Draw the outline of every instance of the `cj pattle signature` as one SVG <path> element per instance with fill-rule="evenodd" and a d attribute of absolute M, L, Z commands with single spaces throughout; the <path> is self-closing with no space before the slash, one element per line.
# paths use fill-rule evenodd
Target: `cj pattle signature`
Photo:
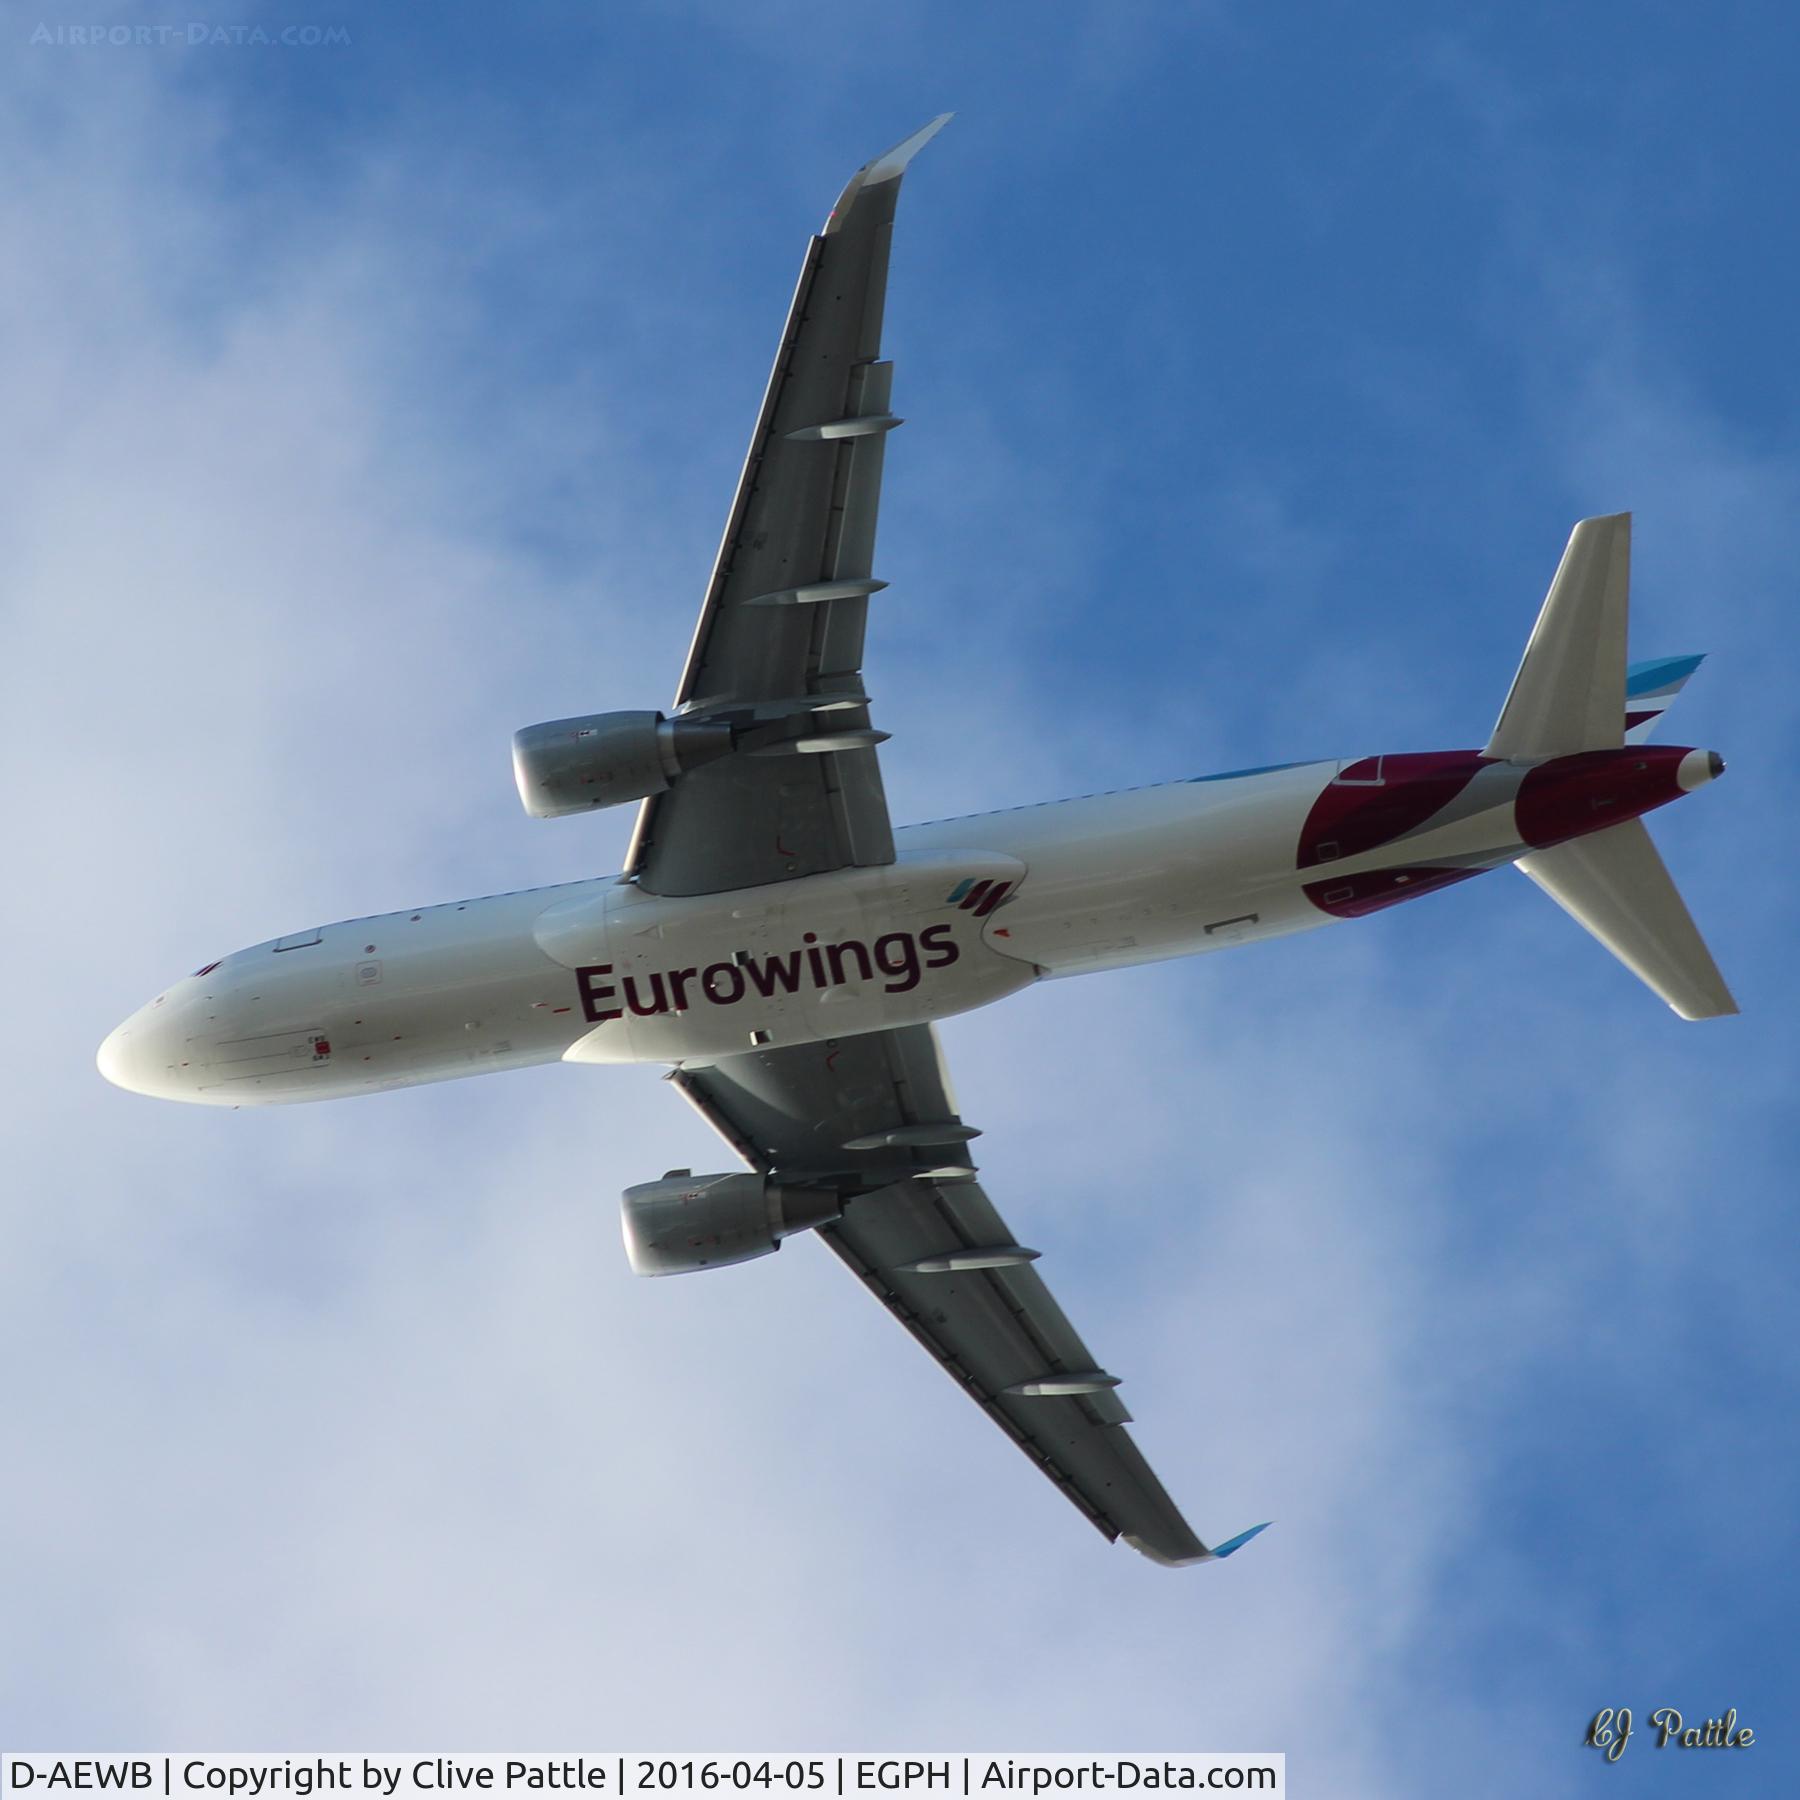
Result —
<path fill-rule="evenodd" d="M 1739 1726 L 1737 1708 L 1728 1708 L 1722 1717 L 1708 1718 L 1702 1725 L 1685 1725 L 1681 1711 L 1664 1705 L 1650 1712 L 1648 1723 L 1656 1732 L 1655 1746 L 1660 1749 L 1674 1745 L 1681 1748 L 1748 1748 L 1755 1743 L 1754 1731 L 1747 1726 Z M 1597 1711 L 1584 1740 L 1587 1745 L 1602 1749 L 1608 1762 L 1619 1760 L 1634 1730 L 1632 1709 L 1605 1707 Z"/>

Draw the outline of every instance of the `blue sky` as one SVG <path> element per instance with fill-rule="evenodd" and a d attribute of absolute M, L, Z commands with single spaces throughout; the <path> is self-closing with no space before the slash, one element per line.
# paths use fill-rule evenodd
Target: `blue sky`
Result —
<path fill-rule="evenodd" d="M 12 1398 L 0 1542 L 0 1742 L 50 1745 L 1286 1748 L 1297 1792 L 1767 1792 L 1792 1783 L 1794 1293 L 1791 763 L 1797 491 L 1790 21 L 1778 8 L 1396 8 L 672 6 L 379 6 L 206 13 L 348 27 L 342 47 L 34 45 L 21 17 L 6 66 L 4 581 L 16 908 L 6 979 L 33 1043 L 6 1111 L 0 1334 Z M 718 1147 L 651 1072 L 550 1069 L 343 1106 L 224 1116 L 139 1102 L 98 1081 L 94 1044 L 174 972 L 298 924 L 614 868 L 629 819 L 536 825 L 517 811 L 506 740 L 531 719 L 663 702 L 673 686 L 803 243 L 854 166 L 945 108 L 959 115 L 907 178 L 887 312 L 897 403 L 869 668 L 896 817 L 931 817 L 1271 760 L 1482 742 L 1572 520 L 1635 509 L 1634 653 L 1711 652 L 1663 735 L 1721 749 L 1731 773 L 1654 829 L 1746 1012 L 1683 1027 L 1517 877 L 1503 872 L 1364 924 L 1224 957 L 1047 986 L 944 1031 L 993 1194 L 1131 1400 L 1145 1448 L 1205 1535 L 1279 1522 L 1229 1566 L 1171 1576 L 1103 1545 L 815 1246 L 694 1283 L 634 1283 L 616 1246 L 617 1191 Z M 1578 1738 L 1599 1705 L 1740 1711 L 1765 1741 L 1739 1758 L 1647 1749 L 1604 1771 Z M 145 15 L 46 9 L 52 26 Z"/>

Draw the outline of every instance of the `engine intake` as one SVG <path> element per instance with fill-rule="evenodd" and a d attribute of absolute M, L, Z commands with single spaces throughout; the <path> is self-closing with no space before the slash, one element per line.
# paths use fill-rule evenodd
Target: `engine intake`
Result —
<path fill-rule="evenodd" d="M 669 718 L 654 710 L 603 714 L 546 722 L 518 730 L 512 739 L 515 778 L 524 809 L 535 818 L 553 818 L 634 801 L 665 792 L 678 775 L 730 753 L 733 740 L 729 724 Z"/>
<path fill-rule="evenodd" d="M 761 1174 L 745 1173 L 695 1176 L 682 1169 L 655 1181 L 628 1188 L 621 1199 L 624 1246 L 633 1271 L 640 1276 L 670 1275 L 744 1262 L 776 1251 L 784 1237 L 837 1218 L 842 1205 L 835 1194 L 777 1184 Z"/>

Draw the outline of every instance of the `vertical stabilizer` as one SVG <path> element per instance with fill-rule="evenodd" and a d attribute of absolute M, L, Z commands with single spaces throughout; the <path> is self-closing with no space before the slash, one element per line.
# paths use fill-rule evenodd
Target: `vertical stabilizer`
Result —
<path fill-rule="evenodd" d="M 1627 706 L 1624 741 L 1628 746 L 1648 741 L 1663 715 L 1678 696 L 1694 672 L 1705 659 L 1703 655 L 1687 655 L 1644 662 L 1628 666 L 1626 673 Z"/>
<path fill-rule="evenodd" d="M 1739 1010 L 1641 820 L 1631 820 L 1520 858 L 1516 865 L 1683 1018 L 1691 1020 L 1735 1014 Z"/>
<path fill-rule="evenodd" d="M 1495 757 L 1550 757 L 1621 746 L 1624 729 L 1631 514 L 1584 519 L 1574 527 L 1485 754 Z"/>

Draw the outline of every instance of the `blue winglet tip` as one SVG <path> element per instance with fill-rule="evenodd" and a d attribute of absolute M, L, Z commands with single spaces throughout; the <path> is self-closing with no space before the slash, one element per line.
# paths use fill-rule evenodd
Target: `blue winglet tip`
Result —
<path fill-rule="evenodd" d="M 1264 1522 L 1248 1529 L 1220 1545 L 1213 1547 L 1212 1553 L 1215 1558 L 1222 1559 L 1231 1555 L 1268 1528 L 1271 1522 Z"/>

